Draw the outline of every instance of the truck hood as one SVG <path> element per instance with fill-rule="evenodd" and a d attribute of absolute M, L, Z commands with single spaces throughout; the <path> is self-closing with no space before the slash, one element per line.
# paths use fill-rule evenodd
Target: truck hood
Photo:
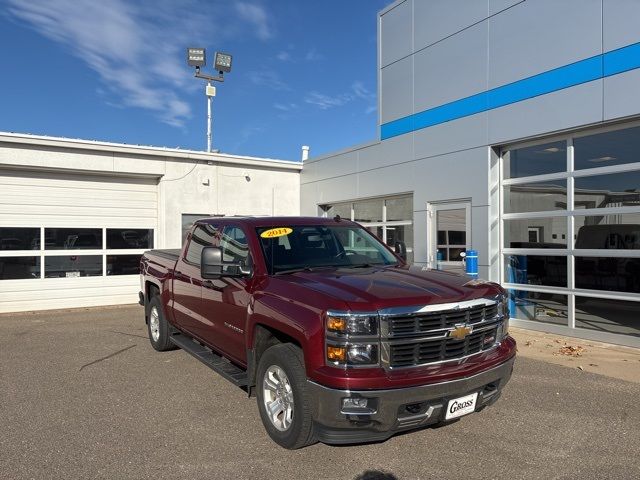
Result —
<path fill-rule="evenodd" d="M 311 272 L 298 272 L 277 277 L 279 281 L 285 282 L 307 290 L 345 302 L 349 310 L 377 310 L 388 307 L 445 303 L 498 295 L 502 290 L 496 283 L 486 282 L 482 283 L 476 282 L 470 284 L 470 276 L 434 270 L 418 266 L 390 267 L 348 268 Z"/>

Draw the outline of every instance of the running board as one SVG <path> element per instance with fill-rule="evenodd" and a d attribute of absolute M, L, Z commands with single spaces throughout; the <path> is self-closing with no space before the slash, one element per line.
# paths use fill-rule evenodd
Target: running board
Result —
<path fill-rule="evenodd" d="M 177 333 L 170 336 L 170 341 L 174 344 L 193 356 L 226 379 L 238 386 L 242 387 L 248 385 L 248 379 L 246 371 L 229 362 L 227 359 L 213 352 L 208 348 L 198 343 L 188 336 Z"/>

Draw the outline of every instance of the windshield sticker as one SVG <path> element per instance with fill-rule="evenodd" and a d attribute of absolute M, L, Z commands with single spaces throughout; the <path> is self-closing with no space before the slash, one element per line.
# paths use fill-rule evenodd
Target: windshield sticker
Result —
<path fill-rule="evenodd" d="M 277 228 L 273 228 L 265 231 L 259 235 L 263 238 L 274 238 L 288 235 L 293 232 L 292 228 L 286 227 L 281 227 Z"/>

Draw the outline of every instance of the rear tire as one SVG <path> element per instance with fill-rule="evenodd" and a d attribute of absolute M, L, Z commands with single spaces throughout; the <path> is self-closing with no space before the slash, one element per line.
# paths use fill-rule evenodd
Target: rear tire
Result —
<path fill-rule="evenodd" d="M 165 318 L 164 313 L 159 296 L 154 296 L 149 303 L 149 313 L 147 322 L 149 339 L 153 348 L 158 351 L 163 351 L 172 350 L 177 348 L 170 340 L 170 328 L 168 323 Z"/>
<path fill-rule="evenodd" d="M 302 351 L 295 345 L 287 343 L 273 346 L 269 348 L 264 352 L 259 361 L 256 379 L 256 387 L 258 407 L 261 419 L 268 434 L 274 442 L 287 449 L 298 449 L 316 442 L 309 395 Z"/>

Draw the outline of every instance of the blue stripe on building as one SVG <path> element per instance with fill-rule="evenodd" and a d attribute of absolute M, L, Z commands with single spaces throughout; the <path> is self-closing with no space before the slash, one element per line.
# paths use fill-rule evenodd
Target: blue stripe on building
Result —
<path fill-rule="evenodd" d="M 382 140 L 497 108 L 613 75 L 640 68 L 640 43 L 630 45 L 548 71 L 499 87 L 395 120 L 381 125 L 381 136 Z"/>

